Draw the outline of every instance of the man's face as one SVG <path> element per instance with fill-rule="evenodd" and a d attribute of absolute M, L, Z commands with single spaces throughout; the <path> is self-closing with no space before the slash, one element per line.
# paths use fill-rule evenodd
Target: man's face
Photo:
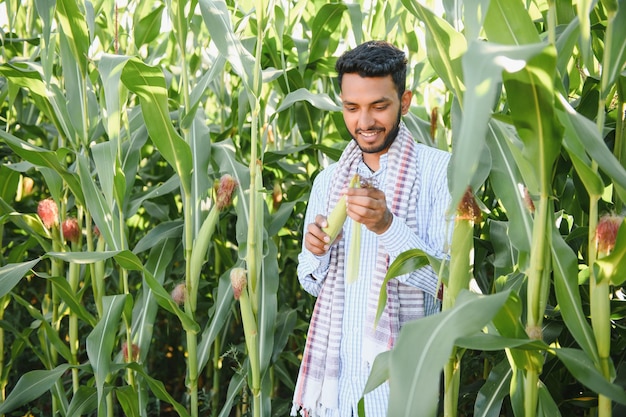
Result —
<path fill-rule="evenodd" d="M 363 77 L 354 73 L 343 74 L 341 89 L 341 96 L 343 107 L 343 114 L 347 129 L 364 154 L 365 160 L 385 154 L 397 135 L 401 115 L 407 112 L 410 104 L 411 92 L 406 90 L 400 99 L 392 79 L 390 75 L 383 77 Z"/>

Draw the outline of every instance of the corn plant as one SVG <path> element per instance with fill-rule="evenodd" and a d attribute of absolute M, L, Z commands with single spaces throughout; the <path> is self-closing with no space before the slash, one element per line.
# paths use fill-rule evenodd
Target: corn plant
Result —
<path fill-rule="evenodd" d="M 611 415 L 613 403 L 625 404 L 624 390 L 615 383 L 616 370 L 611 353 L 611 333 L 619 329 L 612 313 L 622 280 L 597 275 L 599 270 L 616 272 L 623 264 L 620 246 L 624 228 L 613 228 L 610 261 L 604 264 L 596 259 L 598 207 L 607 212 L 620 211 L 625 174 L 621 143 L 624 138 L 621 88 L 626 60 L 623 41 L 614 40 L 623 33 L 625 7 L 619 2 L 582 3 L 485 1 L 464 4 L 462 16 L 451 6 L 448 22 L 415 1 L 402 2 L 425 26 L 429 60 L 453 97 L 451 106 L 452 132 L 451 191 L 454 203 L 459 201 L 467 188 L 481 189 L 492 213 L 476 238 L 489 237 L 495 262 L 482 273 L 475 263 L 473 273 L 484 294 L 495 294 L 512 291 L 501 309 L 488 318 L 493 323 L 469 337 L 459 331 L 456 341 L 438 332 L 430 317 L 405 332 L 431 335 L 425 346 L 440 346 L 443 341 L 452 353 L 455 349 L 504 350 L 508 364 L 496 365 L 474 404 L 475 416 L 499 412 L 507 393 L 514 416 L 560 415 L 559 406 L 544 382 L 551 378 L 545 366 L 550 354 L 596 399 L 588 407 L 605 416 Z M 420 388 L 437 376 L 430 372 L 416 373 L 409 385 L 401 374 L 409 362 L 422 365 L 426 356 L 431 364 L 433 352 L 427 348 L 414 360 L 412 346 L 399 338 L 397 347 L 377 365 L 406 400 L 390 406 L 392 415 L 422 415 L 423 403 L 429 403 L 427 415 L 436 415 L 435 395 Z M 442 277 L 444 283 L 465 282 L 469 270 L 452 271 L 458 260 L 450 259 L 450 270 Z M 420 253 L 398 259 L 398 267 L 390 269 L 390 277 L 401 272 Z M 447 317 L 465 306 L 459 306 L 440 316 L 438 325 L 449 325 Z M 573 199 L 570 187 L 578 183 L 585 192 Z M 459 394 L 446 383 L 445 397 Z M 590 32 L 591 25 L 602 23 L 602 32 Z M 562 326 L 555 335 L 548 323 Z M 485 280 L 486 275 L 495 273 L 496 281 Z M 446 363 L 442 354 L 434 367 Z M 607 144 L 608 140 L 615 143 L 615 154 Z M 382 382 L 372 377 L 372 388 Z M 590 323 L 586 318 L 585 309 L 590 308 Z M 589 292 L 578 284 L 588 282 Z M 462 17 L 462 28 L 456 23 Z"/>

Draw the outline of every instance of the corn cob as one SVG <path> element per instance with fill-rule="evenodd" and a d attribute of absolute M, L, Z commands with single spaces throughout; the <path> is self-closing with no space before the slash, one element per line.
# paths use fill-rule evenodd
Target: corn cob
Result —
<path fill-rule="evenodd" d="M 339 234 L 342 229 L 344 224 L 347 217 L 346 206 L 346 199 L 345 195 L 342 195 L 333 209 L 327 218 L 327 227 L 321 228 L 330 238 L 330 242 L 333 242 Z M 355 175 L 350 182 L 350 187 L 353 187 L 355 183 L 359 182 L 359 176 Z"/>
<path fill-rule="evenodd" d="M 346 206 L 346 199 L 345 195 L 342 195 L 333 209 L 327 218 L 327 227 L 321 228 L 330 238 L 330 242 L 333 242 L 339 234 L 347 217 Z"/>

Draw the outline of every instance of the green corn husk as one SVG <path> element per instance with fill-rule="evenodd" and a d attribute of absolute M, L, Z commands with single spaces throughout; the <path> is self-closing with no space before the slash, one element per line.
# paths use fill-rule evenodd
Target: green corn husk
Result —
<path fill-rule="evenodd" d="M 345 195 L 342 195 L 333 209 L 327 217 L 327 227 L 321 228 L 330 238 L 331 244 L 336 239 L 342 229 L 347 218 L 346 205 L 346 199 Z M 352 187 L 359 183 L 359 177 L 356 173 L 351 180 L 349 186 Z"/>
<path fill-rule="evenodd" d="M 339 234 L 347 217 L 346 208 L 346 199 L 344 195 L 342 195 L 333 209 L 327 218 L 327 222 L 328 226 L 322 229 L 330 238 L 330 242 L 333 242 Z"/>
<path fill-rule="evenodd" d="M 359 276 L 361 237 L 361 224 L 353 220 L 352 221 L 352 230 L 349 248 L 347 254 L 346 280 L 348 284 L 356 282 Z M 360 187 L 360 177 L 356 174 L 350 182 L 350 187 Z"/>

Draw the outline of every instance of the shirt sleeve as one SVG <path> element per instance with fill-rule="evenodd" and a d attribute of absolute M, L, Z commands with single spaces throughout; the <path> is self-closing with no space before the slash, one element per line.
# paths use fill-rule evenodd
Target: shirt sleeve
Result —
<path fill-rule="evenodd" d="M 451 235 L 453 224 L 447 216 L 451 199 L 447 183 L 447 164 L 449 157 L 447 153 L 435 158 L 431 156 L 423 158 L 422 187 L 416 206 L 418 222 L 418 232 L 412 231 L 403 220 L 394 216 L 390 228 L 379 236 L 390 257 L 391 263 L 402 253 L 412 249 L 420 249 L 429 255 L 439 259 L 447 258 L 447 250 Z M 438 276 L 431 266 L 427 265 L 413 272 L 397 277 L 400 282 L 419 288 L 434 297 L 437 296 L 439 284 Z"/>
<path fill-rule="evenodd" d="M 328 272 L 330 260 L 330 251 L 322 256 L 315 255 L 305 248 L 303 237 L 301 253 L 298 256 L 298 269 L 297 267 L 298 278 L 304 290 L 314 296 L 318 295 Z M 302 236 L 306 234 L 306 228 L 309 224 L 314 222 L 316 215 L 321 214 L 326 215 L 328 197 L 328 190 L 330 186 L 330 181 L 336 165 L 332 164 L 318 175 L 314 180 L 309 199 L 305 216 Z"/>

